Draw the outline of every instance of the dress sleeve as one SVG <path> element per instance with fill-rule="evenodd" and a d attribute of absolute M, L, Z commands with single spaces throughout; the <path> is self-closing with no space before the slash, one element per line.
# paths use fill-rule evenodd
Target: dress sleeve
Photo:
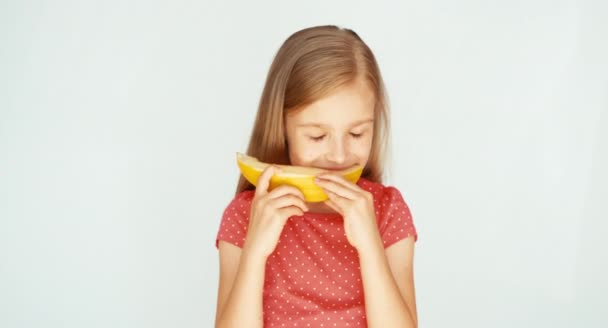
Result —
<path fill-rule="evenodd" d="M 248 226 L 252 195 L 246 192 L 243 192 L 235 197 L 224 210 L 215 243 L 216 248 L 218 248 L 220 239 L 242 248 L 245 240 Z"/>
<path fill-rule="evenodd" d="M 393 187 L 386 187 L 382 203 L 383 210 L 382 215 L 382 228 L 380 232 L 385 248 L 386 248 L 403 239 L 413 236 L 415 241 L 417 241 L 418 237 L 416 229 L 414 225 L 411 213 L 399 190 Z"/>

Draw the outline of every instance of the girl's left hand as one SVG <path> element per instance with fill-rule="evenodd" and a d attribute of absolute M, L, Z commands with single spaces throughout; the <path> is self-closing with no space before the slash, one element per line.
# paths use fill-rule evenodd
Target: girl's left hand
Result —
<path fill-rule="evenodd" d="M 348 242 L 357 250 L 365 249 L 381 240 L 376 221 L 373 197 L 371 193 L 362 189 L 357 185 L 346 180 L 340 176 L 329 173 L 325 173 L 318 176 L 315 181 L 327 194 L 329 198 L 325 203 L 331 208 L 343 216 L 344 222 L 344 228 Z"/>

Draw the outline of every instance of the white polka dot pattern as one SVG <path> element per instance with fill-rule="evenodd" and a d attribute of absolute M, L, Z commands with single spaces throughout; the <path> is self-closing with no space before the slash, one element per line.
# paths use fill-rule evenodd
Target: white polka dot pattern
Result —
<path fill-rule="evenodd" d="M 364 299 L 358 255 L 356 251 L 347 241 L 344 230 L 342 217 L 338 214 L 306 213 L 302 216 L 293 216 L 287 221 L 274 252 L 267 260 L 263 295 L 264 327 L 366 327 Z M 358 183 L 361 188 L 373 194 L 378 226 L 385 248 L 412 235 L 417 241 L 417 235 L 409 209 L 398 190 L 393 187 L 388 187 L 361 178 Z M 236 196 L 224 211 L 216 241 L 223 240 L 242 247 L 246 236 L 250 206 L 254 191 L 245 191 Z"/>

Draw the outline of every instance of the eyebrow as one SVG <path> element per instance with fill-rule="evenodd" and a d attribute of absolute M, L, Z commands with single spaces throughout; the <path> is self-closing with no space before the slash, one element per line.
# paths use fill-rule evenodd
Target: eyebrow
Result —
<path fill-rule="evenodd" d="M 324 124 L 318 123 L 305 123 L 297 125 L 299 127 L 327 127 L 329 126 Z M 374 121 L 374 119 L 363 119 L 365 120 L 361 120 L 353 122 L 350 126 L 351 127 L 353 127 L 361 125 L 365 123 L 370 123 Z"/>

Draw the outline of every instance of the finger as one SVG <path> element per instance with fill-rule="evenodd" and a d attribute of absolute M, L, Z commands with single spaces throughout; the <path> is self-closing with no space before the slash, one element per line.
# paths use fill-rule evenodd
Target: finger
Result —
<path fill-rule="evenodd" d="M 348 207 L 350 205 L 346 202 L 351 202 L 351 200 L 347 198 L 345 198 L 337 194 L 332 192 L 333 191 L 326 190 L 329 199 L 328 200 L 332 202 L 332 204 L 342 210 L 343 209 Z"/>
<path fill-rule="evenodd" d="M 332 209 L 337 212 L 341 214 L 343 214 L 343 210 L 342 209 L 336 202 L 331 199 L 329 199 L 324 202 L 324 203 L 330 207 Z"/>
<path fill-rule="evenodd" d="M 272 190 L 269 194 L 269 198 L 273 199 L 276 198 L 281 197 L 285 195 L 290 194 L 294 195 L 304 200 L 305 198 L 302 192 L 297 188 L 293 186 L 287 185 L 282 185 Z"/>
<path fill-rule="evenodd" d="M 343 185 L 332 180 L 328 180 L 316 178 L 315 183 L 320 186 L 325 190 L 333 193 L 341 197 L 346 198 L 351 200 L 355 200 L 359 192 L 351 189 Z"/>
<path fill-rule="evenodd" d="M 255 194 L 257 196 L 265 195 L 268 191 L 269 183 L 270 185 L 270 180 L 272 176 L 280 171 L 280 169 L 274 165 L 270 165 L 264 170 L 258 179 Z"/>
<path fill-rule="evenodd" d="M 345 179 L 341 176 L 335 174 L 327 173 L 323 173 L 319 175 L 316 177 L 322 180 L 327 180 L 332 181 L 336 183 L 352 190 L 356 192 L 360 191 L 361 189 L 359 186 Z"/>
<path fill-rule="evenodd" d="M 293 216 L 301 216 L 305 213 L 299 208 L 294 206 L 289 206 L 291 207 L 286 207 L 281 209 L 278 211 L 279 217 L 280 217 L 286 221 L 288 219 Z"/>
<path fill-rule="evenodd" d="M 304 201 L 304 200 L 294 195 L 288 194 L 281 197 L 270 200 L 267 206 L 271 206 L 272 208 L 279 209 L 292 206 L 296 206 L 305 212 L 309 210 Z"/>

